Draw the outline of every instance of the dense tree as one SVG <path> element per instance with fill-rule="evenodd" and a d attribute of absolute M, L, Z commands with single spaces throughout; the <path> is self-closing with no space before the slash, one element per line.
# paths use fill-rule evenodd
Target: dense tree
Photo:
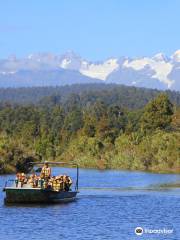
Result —
<path fill-rule="evenodd" d="M 82 107 L 94 104 L 95 102 L 100 101 L 104 102 L 107 105 L 116 105 L 131 109 L 138 109 L 144 107 L 150 100 L 154 98 L 162 92 L 154 89 L 137 88 L 135 87 L 124 86 L 115 84 L 109 84 L 98 83 L 94 84 L 77 84 L 58 87 L 43 87 L 21 88 L 9 88 L 5 89 L 0 87 L 0 107 L 5 105 L 9 102 L 12 104 L 16 104 L 16 103 L 25 105 L 32 103 L 45 106 L 49 105 L 50 106 L 60 104 L 66 104 L 70 95 L 73 99 L 73 96 L 76 96 L 75 99 L 76 100 L 80 99 L 80 104 Z M 165 91 L 173 104 L 180 105 L 180 92 L 169 91 Z"/>
<path fill-rule="evenodd" d="M 170 126 L 170 124 L 172 120 L 173 110 L 173 106 L 168 97 L 166 94 L 160 94 L 159 96 L 148 103 L 145 108 L 141 120 L 141 126 L 143 130 L 147 131 L 151 130 L 150 131 L 158 129 L 164 129 Z"/>
<path fill-rule="evenodd" d="M 55 95 L 48 97 L 39 103 L 34 105 L 2 104 L 0 108 L 0 172 L 4 173 L 18 171 L 27 171 L 26 167 L 30 161 L 42 160 L 46 159 L 50 160 L 77 161 L 81 167 L 117 168 L 162 171 L 177 171 L 180 164 L 180 127 L 179 108 L 176 107 L 173 115 L 173 107 L 166 94 L 161 94 L 153 99 L 143 108 L 136 109 L 138 104 L 133 103 L 134 97 L 131 99 L 122 99 L 120 92 L 128 95 L 133 94 L 139 99 L 138 90 L 131 88 L 127 92 L 127 88 L 115 89 L 111 89 L 107 90 L 106 87 L 101 93 L 97 90 L 84 93 L 80 93 L 75 92 L 67 97 Z M 152 91 L 148 98 L 154 97 Z M 144 100 L 140 104 L 144 105 Z"/>
<path fill-rule="evenodd" d="M 174 114 L 172 118 L 172 126 L 174 130 L 179 131 L 180 131 L 180 108 L 176 108 Z"/>

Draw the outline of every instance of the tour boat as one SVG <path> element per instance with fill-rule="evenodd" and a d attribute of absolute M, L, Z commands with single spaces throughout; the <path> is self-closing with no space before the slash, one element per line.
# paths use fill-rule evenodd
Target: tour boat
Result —
<path fill-rule="evenodd" d="M 52 165 L 56 166 L 60 164 L 64 164 L 69 165 L 76 167 L 76 180 L 75 184 L 74 189 L 70 189 L 69 191 L 60 190 L 58 191 L 51 188 L 37 187 L 33 187 L 29 184 L 24 184 L 21 188 L 20 183 L 17 187 L 16 182 L 16 180 L 7 180 L 3 189 L 6 195 L 4 199 L 5 204 L 12 203 L 63 203 L 72 201 L 76 199 L 76 196 L 78 192 L 78 186 L 79 170 L 78 165 L 73 163 L 55 162 L 46 162 L 50 165 Z M 32 163 L 30 164 L 42 166 L 45 162 L 36 162 L 37 163 Z"/>

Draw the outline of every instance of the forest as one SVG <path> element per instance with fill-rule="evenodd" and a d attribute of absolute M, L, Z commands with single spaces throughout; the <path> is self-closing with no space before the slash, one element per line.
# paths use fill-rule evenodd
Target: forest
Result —
<path fill-rule="evenodd" d="M 91 86 L 86 84 L 82 86 L 79 85 L 54 88 L 49 87 L 45 88 L 25 89 L 12 89 L 0 90 L 0 173 L 11 173 L 19 171 L 28 171 L 28 163 L 32 161 L 46 160 L 57 161 L 76 161 L 82 168 L 115 169 L 140 170 L 144 171 L 163 172 L 180 172 L 180 94 L 176 92 L 151 90 L 120 86 L 95 84 Z"/>
<path fill-rule="evenodd" d="M 0 103 L 9 103 L 25 105 L 30 104 L 39 104 L 39 102 L 44 101 L 43 99 L 51 98 L 57 96 L 59 103 L 64 104 L 71 95 L 75 94 L 79 95 L 81 102 L 86 104 L 89 100 L 91 104 L 92 102 L 98 100 L 105 102 L 107 104 L 115 104 L 130 108 L 142 108 L 147 102 L 162 92 L 155 89 L 139 88 L 116 84 L 90 83 L 92 84 L 77 84 L 61 86 L 53 87 L 52 86 L 46 87 L 10 88 L 0 88 Z M 165 92 L 173 103 L 180 106 L 180 93 L 176 91 L 171 91 L 167 90 Z"/>

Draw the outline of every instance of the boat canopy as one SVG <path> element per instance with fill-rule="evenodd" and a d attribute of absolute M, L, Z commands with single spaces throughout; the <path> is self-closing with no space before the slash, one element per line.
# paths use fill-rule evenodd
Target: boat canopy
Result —
<path fill-rule="evenodd" d="M 47 161 L 43 161 L 41 162 L 29 162 L 29 164 L 36 165 L 44 165 L 46 163 L 53 165 L 69 165 L 78 167 L 78 164 L 74 162 L 57 162 Z"/>

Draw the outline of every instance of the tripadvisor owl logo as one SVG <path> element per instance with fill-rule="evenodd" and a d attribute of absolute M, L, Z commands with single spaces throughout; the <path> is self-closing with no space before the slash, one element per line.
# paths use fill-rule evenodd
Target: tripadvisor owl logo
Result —
<path fill-rule="evenodd" d="M 141 235 L 143 234 L 143 228 L 139 227 L 136 227 L 135 230 L 135 234 L 140 236 Z"/>

